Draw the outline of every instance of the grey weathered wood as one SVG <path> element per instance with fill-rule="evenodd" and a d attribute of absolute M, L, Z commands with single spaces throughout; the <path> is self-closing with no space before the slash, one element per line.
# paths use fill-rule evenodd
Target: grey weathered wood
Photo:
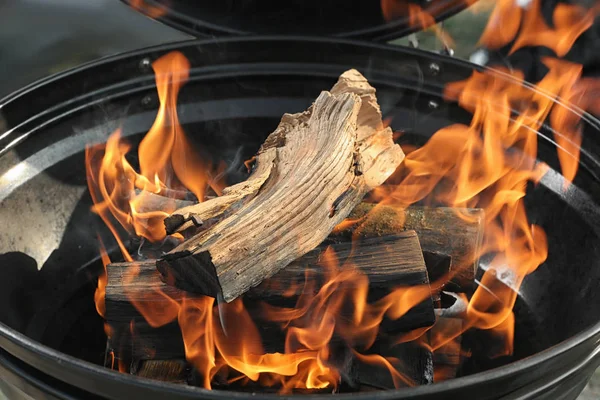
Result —
<path fill-rule="evenodd" d="M 383 127 L 374 89 L 359 72 L 351 70 L 344 73 L 330 92 L 322 92 L 311 107 L 305 112 L 292 115 L 285 114 L 276 130 L 268 137 L 257 154 L 256 170 L 263 171 L 266 177 L 258 188 L 253 184 L 248 196 L 232 196 L 243 200 L 228 199 L 226 207 L 214 207 L 217 211 L 205 215 L 176 212 L 178 223 L 168 223 L 171 232 L 180 223 L 198 223 L 213 219 L 210 226 L 178 246 L 157 262 L 157 266 L 168 282 L 188 291 L 216 297 L 220 295 L 228 303 L 320 244 L 337 224 L 343 221 L 368 192 L 381 184 L 393 173 L 404 157 L 402 150 L 393 142 L 391 129 Z M 210 209 L 213 202 L 223 202 L 222 197 L 196 205 Z"/>

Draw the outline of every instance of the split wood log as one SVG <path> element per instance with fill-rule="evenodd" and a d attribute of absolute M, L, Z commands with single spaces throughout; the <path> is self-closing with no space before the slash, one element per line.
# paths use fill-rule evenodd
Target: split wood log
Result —
<path fill-rule="evenodd" d="M 339 371 L 342 378 L 350 387 L 368 387 L 380 390 L 391 390 L 395 388 L 429 384 L 433 383 L 433 356 L 431 351 L 414 342 L 409 342 L 394 344 L 385 339 L 379 338 L 366 354 L 357 354 L 345 345 L 331 348 L 331 356 L 327 362 L 332 365 Z M 384 363 L 380 355 L 387 359 Z M 390 371 L 388 366 L 392 367 L 395 371 Z"/>
<path fill-rule="evenodd" d="M 157 211 L 163 211 L 168 212 L 171 210 L 176 210 L 195 203 L 189 200 L 173 197 L 167 197 L 163 195 L 147 191 L 136 190 L 137 206 L 136 212 L 143 213 Z M 179 195 L 183 196 L 185 192 Z"/>
<path fill-rule="evenodd" d="M 266 139 L 256 156 L 255 170 L 248 180 L 231 187 L 220 197 L 195 205 L 194 211 L 178 212 L 166 221 L 167 231 L 179 230 L 186 224 L 202 225 L 207 224 L 207 228 L 175 248 L 157 262 L 157 267 L 169 283 L 188 291 L 216 297 L 220 295 L 227 303 L 233 300 L 320 244 L 339 223 L 344 220 L 368 192 L 381 184 L 393 173 L 405 156 L 402 151 L 393 141 L 391 129 L 383 127 L 374 89 L 357 70 L 349 70 L 343 74 L 330 92 L 323 91 L 306 112 L 291 115 L 285 114 L 276 130 Z"/>
<path fill-rule="evenodd" d="M 249 291 L 245 297 L 251 301 L 266 301 L 281 304 L 292 296 L 298 296 L 302 288 L 306 272 L 310 270 L 310 279 L 316 283 L 315 291 L 319 289 L 327 273 L 321 262 L 324 250 L 330 247 L 338 257 L 340 269 L 355 268 L 369 278 L 370 297 L 381 297 L 394 288 L 404 286 L 429 285 L 429 280 L 418 238 L 414 231 L 405 231 L 392 236 L 361 239 L 357 243 L 344 242 L 321 246 L 300 258 L 260 285 Z M 160 304 L 170 301 L 162 295 L 153 295 L 159 289 L 171 299 L 179 300 L 190 294 L 162 282 L 161 277 L 154 267 L 153 261 L 129 263 L 112 263 L 107 266 L 107 280 L 105 300 L 106 308 L 106 317 L 107 321 L 127 323 L 140 315 L 129 302 L 144 303 L 142 306 L 160 311 Z M 383 327 L 390 332 L 406 332 L 420 327 L 431 326 L 435 320 L 432 298 L 427 297 L 399 319 L 394 321 L 384 320 Z M 290 291 L 295 287 L 299 288 L 297 292 Z M 292 297 L 291 301 L 292 305 L 296 302 Z"/>
<path fill-rule="evenodd" d="M 334 242 L 337 237 L 349 238 L 356 232 L 359 236 L 370 237 L 394 234 L 400 231 L 413 229 L 417 231 L 424 254 L 430 280 L 433 284 L 450 271 L 456 274 L 451 279 L 450 289 L 458 292 L 472 290 L 479 261 L 478 255 L 480 251 L 484 232 L 484 213 L 482 209 L 474 209 L 439 207 L 422 207 L 418 206 L 410 207 L 404 210 L 399 210 L 394 207 L 363 202 L 356 207 L 349 215 L 341 230 L 334 230 L 329 237 L 329 242 Z M 439 293 L 440 288 L 436 288 L 435 293 Z M 353 225 L 347 221 L 356 221 Z M 466 220 L 461 215 L 467 216 Z M 184 204 L 178 200 L 178 204 Z"/>
<path fill-rule="evenodd" d="M 460 282 L 459 287 L 455 285 L 452 289 L 470 289 L 478 266 L 478 256 L 483 236 L 483 220 L 484 214 L 482 209 L 472 209 L 439 207 L 438 208 L 414 206 L 401 211 L 391 206 L 362 202 L 350 213 L 341 230 L 334 230 L 328 239 L 330 243 L 335 242 L 337 237 L 350 237 L 358 230 L 358 235 L 366 237 L 389 235 L 405 230 L 415 229 L 419 235 L 429 276 L 430 282 L 436 282 L 450 272 L 452 263 L 452 254 L 458 260 L 454 262 L 455 270 L 472 259 L 473 268 L 466 268 L 459 276 L 454 278 L 454 283 Z M 197 210 L 199 205 L 187 200 L 173 199 L 152 193 L 139 204 L 142 208 L 139 212 L 172 209 L 174 201 L 177 208 L 176 214 L 192 219 L 193 210 Z M 180 232 L 189 232 L 193 222 L 189 219 Z M 433 293 L 438 297 L 440 288 L 436 288 Z M 456 228 L 455 232 L 448 233 L 452 226 Z M 444 241 L 443 235 L 453 236 Z M 466 215 L 467 219 L 461 218 L 460 215 Z M 355 221 L 354 225 L 348 221 Z"/>
<path fill-rule="evenodd" d="M 343 225 L 344 229 L 332 232 L 331 237 L 338 236 L 346 237 L 355 236 L 363 236 L 386 235 L 406 229 L 411 229 L 417 232 L 423 250 L 444 254 L 451 256 L 451 290 L 456 292 L 469 291 L 473 288 L 474 280 L 478 266 L 484 231 L 484 209 L 449 208 L 445 207 L 410 207 L 404 210 L 386 205 L 379 205 L 363 202 L 355 208 L 349 217 L 349 221 Z"/>

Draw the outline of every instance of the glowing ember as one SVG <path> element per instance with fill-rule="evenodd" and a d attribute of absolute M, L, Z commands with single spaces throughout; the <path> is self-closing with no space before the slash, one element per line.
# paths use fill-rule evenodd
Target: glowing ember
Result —
<path fill-rule="evenodd" d="M 566 186 L 574 179 L 578 168 L 581 137 L 578 110 L 598 107 L 590 100 L 598 90 L 598 83 L 581 79 L 582 66 L 557 59 L 543 59 L 549 71 L 535 88 L 523 81 L 521 72 L 508 70 L 476 72 L 467 80 L 447 85 L 445 95 L 473 114 L 470 125 L 453 125 L 439 130 L 425 145 L 409 153 L 391 182 L 373 191 L 372 200 L 402 209 L 420 201 L 460 208 L 483 208 L 485 212 L 485 241 L 480 255 L 492 256 L 477 289 L 468 302 L 461 327 L 446 326 L 421 329 L 395 338 L 395 342 L 415 341 L 435 351 L 451 343 L 468 328 L 487 330 L 504 344 L 493 356 L 512 354 L 515 318 L 512 312 L 522 280 L 545 261 L 549 247 L 543 229 L 529 223 L 523 201 L 528 183 L 538 183 L 548 168 L 537 162 L 537 132 L 547 120 L 554 132 Z M 307 277 L 304 291 L 293 308 L 264 305 L 259 316 L 251 316 L 240 299 L 220 306 L 210 297 L 174 300 L 157 288 L 147 294 L 149 298 L 160 296 L 169 300 L 158 309 L 148 306 L 149 302 L 133 303 L 151 326 L 159 326 L 177 319 L 184 338 L 186 357 L 203 377 L 203 386 L 210 389 L 216 376 L 231 382 L 255 381 L 264 386 L 273 386 L 286 393 L 296 389 L 338 388 L 341 373 L 332 361 L 332 339 L 341 338 L 358 360 L 387 369 L 397 387 L 415 384 L 396 367 L 402 360 L 369 353 L 384 318 L 397 319 L 430 295 L 429 287 L 398 288 L 376 302 L 367 302 L 368 279 L 356 269 L 340 267 L 336 255 L 329 251 L 321 261 L 327 272 L 324 285 L 314 294 L 313 282 Z M 208 187 L 218 194 L 224 185 L 212 179 L 217 173 L 210 163 L 204 162 L 188 141 L 178 120 L 176 105 L 178 91 L 189 75 L 189 64 L 181 53 L 170 53 L 153 63 L 160 105 L 156 121 L 139 146 L 139 174 L 125 158 L 131 149 L 117 130 L 105 145 L 89 147 L 86 152 L 87 177 L 94 208 L 114 235 L 126 261 L 134 260 L 124 246 L 122 237 L 139 236 L 154 242 L 166 239 L 162 219 L 175 210 L 175 201 L 161 209 L 149 210 L 146 202 L 152 192 L 168 196 L 171 190 L 191 190 L 201 202 Z M 552 28 L 542 19 L 539 0 L 524 8 L 515 7 L 513 1 L 498 1 L 480 42 L 493 49 L 513 42 L 513 51 L 524 46 L 543 45 L 554 50 L 559 57 L 565 54 L 582 32 L 589 27 L 596 11 L 563 4 L 556 6 Z M 255 318 L 278 324 L 286 333 L 284 353 L 266 353 Z M 408 15 L 413 23 L 424 27 L 433 26 L 434 18 L 415 8 L 398 9 L 397 2 L 384 0 L 381 5 L 387 18 Z M 100 279 L 95 298 L 98 311 L 103 316 L 105 276 Z M 100 250 L 105 266 L 109 261 L 105 251 Z"/>

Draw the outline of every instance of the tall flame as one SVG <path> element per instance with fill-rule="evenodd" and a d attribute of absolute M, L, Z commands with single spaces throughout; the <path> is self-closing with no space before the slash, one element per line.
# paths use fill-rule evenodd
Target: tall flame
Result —
<path fill-rule="evenodd" d="M 516 6 L 514 0 L 498 0 L 489 22 L 479 41 L 489 48 L 496 49 L 507 45 L 514 40 L 511 50 L 513 52 L 526 46 L 543 46 L 553 50 L 557 56 L 562 57 L 566 55 L 578 37 L 592 25 L 593 21 L 599 10 L 598 5 L 587 9 L 579 5 L 558 3 L 553 11 L 552 28 L 543 17 L 541 0 L 532 0 L 530 4 L 523 8 Z"/>
<path fill-rule="evenodd" d="M 475 72 L 466 80 L 447 85 L 445 96 L 473 114 L 470 125 L 455 124 L 437 131 L 424 146 L 410 151 L 391 181 L 372 192 L 372 200 L 402 209 L 416 202 L 485 210 L 485 241 L 478 256 L 489 255 L 479 286 L 468 301 L 461 328 L 437 325 L 397 336 L 392 343 L 414 341 L 435 351 L 445 348 L 466 330 L 472 328 L 490 331 L 503 345 L 490 356 L 512 354 L 515 319 L 513 309 L 521 282 L 547 258 L 548 245 L 544 229 L 528 221 L 523 200 L 529 184 L 537 184 L 549 167 L 537 161 L 537 133 L 547 120 L 552 128 L 566 187 L 576 177 L 582 134 L 579 122 L 582 110 L 600 111 L 593 99 L 600 89 L 598 82 L 581 78 L 582 66 L 549 57 L 543 60 L 549 71 L 535 87 L 525 82 L 521 72 L 504 69 Z M 324 284 L 318 288 L 308 272 L 304 283 L 287 289 L 300 294 L 293 308 L 263 304 L 258 312 L 249 312 L 241 299 L 224 305 L 209 297 L 173 299 L 157 288 L 147 294 L 148 299 L 163 296 L 164 302 L 133 302 L 151 326 L 160 326 L 176 319 L 182 331 L 187 359 L 201 375 L 203 387 L 212 388 L 216 382 L 239 383 L 255 382 L 288 393 L 296 389 L 337 388 L 345 371 L 336 358 L 340 340 L 354 358 L 388 372 L 397 387 L 415 384 L 399 371 L 402 360 L 370 352 L 384 319 L 398 319 L 430 295 L 429 285 L 397 288 L 377 301 L 368 302 L 369 279 L 351 265 L 342 265 L 330 248 L 321 259 L 325 275 Z M 139 174 L 126 159 L 131 148 L 116 130 L 105 145 L 90 146 L 85 153 L 89 189 L 94 203 L 93 210 L 100 215 L 115 237 L 125 260 L 134 261 L 120 235 L 137 235 L 156 242 L 166 238 L 162 219 L 174 210 L 175 202 L 153 210 L 149 205 L 150 194 L 159 193 L 167 196 L 175 190 L 191 190 L 201 202 L 208 187 L 219 194 L 223 184 L 213 180 L 212 164 L 202 160 L 186 138 L 177 116 L 177 94 L 189 75 L 189 62 L 178 52 L 167 54 L 153 63 L 160 106 L 154 124 L 139 146 Z M 555 9 L 552 29 L 542 18 L 539 0 L 524 8 L 515 8 L 512 1 L 498 0 L 481 42 L 493 48 L 513 42 L 513 51 L 523 46 L 546 45 L 562 56 L 591 22 L 592 11 L 561 4 Z M 382 0 L 382 10 L 390 20 L 403 12 L 415 24 L 433 26 L 434 17 L 412 7 L 399 8 L 399 2 Z M 282 352 L 268 352 L 260 330 L 264 324 L 274 325 L 286 334 Z M 95 297 L 99 313 L 103 314 L 103 287 L 107 281 L 102 277 Z M 533 36 L 533 29 L 540 29 L 541 35 Z M 161 310 L 147 305 L 161 303 Z"/>

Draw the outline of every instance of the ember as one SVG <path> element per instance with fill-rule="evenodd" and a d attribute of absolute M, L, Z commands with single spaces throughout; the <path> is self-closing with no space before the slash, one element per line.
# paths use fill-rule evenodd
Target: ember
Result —
<path fill-rule="evenodd" d="M 528 184 L 540 182 L 549 167 L 537 162 L 537 132 L 548 119 L 555 134 L 566 189 L 577 173 L 582 132 L 569 110 L 591 108 L 590 93 L 581 83 L 582 67 L 559 59 L 543 59 L 549 71 L 533 88 L 519 71 L 504 69 L 476 71 L 469 79 L 446 86 L 445 96 L 473 114 L 470 125 L 452 125 L 438 131 L 426 144 L 403 155 L 382 121 L 373 89 L 357 71 L 346 71 L 331 92 L 323 92 L 307 112 L 286 117 L 257 153 L 249 179 L 227 187 L 222 177 L 223 167 L 201 159 L 185 135 L 177 115 L 177 94 L 189 75 L 189 64 L 181 53 L 169 53 L 153 63 L 160 105 L 156 121 L 138 148 L 139 172 L 127 160 L 131 148 L 116 130 L 105 145 L 87 148 L 86 163 L 89 189 L 97 212 L 115 236 L 126 263 L 109 263 L 107 254 L 100 250 L 109 275 L 100 278 L 95 299 L 98 311 L 113 327 L 106 330 L 119 367 L 143 376 L 201 385 L 206 388 L 271 388 L 280 392 L 358 390 L 361 386 L 384 389 L 430 383 L 455 377 L 465 355 L 461 350 L 462 333 L 470 329 L 486 330 L 501 344 L 487 356 L 496 357 L 513 352 L 514 318 L 513 309 L 521 282 L 547 258 L 548 246 L 544 230 L 528 221 L 523 201 Z M 553 29 L 542 20 L 539 0 L 520 10 L 498 1 L 481 42 L 492 48 L 512 44 L 513 51 L 523 46 L 545 45 L 562 57 L 591 22 L 597 10 L 562 4 L 555 9 Z M 389 18 L 403 11 L 424 28 L 433 25 L 434 19 L 413 8 L 398 10 L 392 2 L 381 2 Z M 153 250 L 131 255 L 124 244 L 131 236 L 162 244 L 159 255 Z M 467 306 L 443 309 L 442 291 L 458 292 L 449 296 Z M 192 192 L 200 204 L 177 204 L 174 193 Z M 472 290 L 478 264 L 485 271 Z M 437 206 L 419 214 L 415 205 Z M 163 341 L 176 347 L 162 348 Z M 507 26 L 498 36 L 499 25 Z M 541 28 L 543 35 L 531 34 Z"/>

